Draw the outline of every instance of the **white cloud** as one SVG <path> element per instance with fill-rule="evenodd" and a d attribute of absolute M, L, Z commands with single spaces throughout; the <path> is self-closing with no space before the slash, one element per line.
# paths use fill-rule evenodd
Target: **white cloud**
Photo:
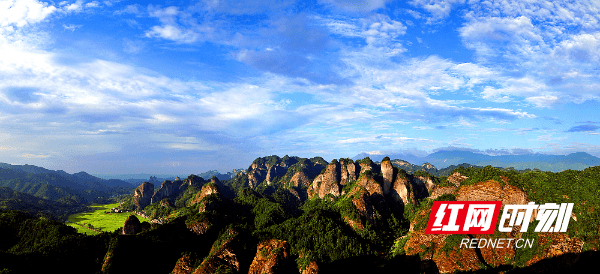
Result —
<path fill-rule="evenodd" d="M 76 29 L 82 27 L 82 25 L 78 25 L 68 24 L 70 25 L 63 24 L 63 28 L 66 30 L 74 31 Z"/>
<path fill-rule="evenodd" d="M 100 7 L 100 3 L 96 1 L 91 1 L 93 2 L 86 3 L 85 6 L 89 8 L 95 8 Z"/>
<path fill-rule="evenodd" d="M 0 28 L 4 29 L 4 28 L 13 26 L 20 27 L 32 24 L 38 23 L 57 11 L 56 7 L 34 0 L 14 0 L 12 1 L 4 1 L 0 2 Z"/>
<path fill-rule="evenodd" d="M 443 19 L 449 16 L 453 5 L 456 5 L 465 3 L 465 0 L 440 0 L 442 1 L 434 0 L 414 0 L 409 3 L 415 7 L 419 7 L 425 10 L 432 15 L 427 19 L 427 23 L 434 23 L 439 22 Z"/>
<path fill-rule="evenodd" d="M 384 7 L 391 0 L 319 0 L 320 3 L 339 9 L 346 11 L 355 12 L 368 12 L 376 10 Z"/>

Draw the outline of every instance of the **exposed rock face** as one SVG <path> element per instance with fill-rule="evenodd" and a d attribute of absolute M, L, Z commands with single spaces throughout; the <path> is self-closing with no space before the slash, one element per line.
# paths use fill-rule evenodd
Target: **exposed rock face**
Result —
<path fill-rule="evenodd" d="M 502 201 L 502 207 L 506 204 L 525 204 L 529 202 L 525 192 L 516 187 L 507 184 L 503 186 L 498 182 L 489 180 L 489 181 L 482 182 L 472 185 L 462 186 L 458 189 L 456 197 L 457 201 Z"/>
<path fill-rule="evenodd" d="M 421 259 L 432 259 L 441 273 L 450 273 L 458 271 L 472 271 L 479 270 L 482 265 L 496 266 L 509 264 L 515 260 L 517 249 L 514 244 L 510 247 L 500 248 L 494 248 L 487 246 L 479 249 L 481 257 L 476 253 L 476 249 L 460 248 L 459 245 L 451 246 L 451 250 L 441 250 L 450 234 L 424 234 L 424 228 L 415 228 L 418 217 L 414 219 L 410 227 L 409 238 L 404 247 L 406 255 L 424 254 Z M 470 185 L 460 185 L 467 178 L 455 172 L 448 181 L 461 187 L 452 186 L 434 190 L 432 196 L 439 196 L 443 192 L 455 193 L 457 201 L 502 201 L 502 205 L 511 204 L 525 204 L 529 202 L 524 191 L 508 184 L 506 179 L 504 185 L 498 182 L 490 180 Z M 544 246 L 543 254 L 532 257 L 525 265 L 531 265 L 543 259 L 569 253 L 580 253 L 584 242 L 576 238 L 571 238 L 565 233 L 539 233 L 534 246 Z M 522 234 L 516 227 L 512 232 L 506 233 L 496 232 L 500 235 L 474 235 L 470 236 L 464 235 L 464 237 L 485 238 L 521 238 Z M 430 216 L 431 208 L 429 208 L 417 213 L 423 218 Z M 571 258 L 567 258 L 563 264 L 569 265 Z M 535 218 L 536 212 L 533 213 L 532 220 Z"/>
<path fill-rule="evenodd" d="M 193 186 L 197 188 L 201 188 L 206 182 L 203 178 L 195 175 L 191 175 L 187 177 L 184 182 L 180 188 L 181 188 L 185 185 L 189 186 Z M 180 189 L 180 193 L 182 190 Z"/>
<path fill-rule="evenodd" d="M 141 231 L 142 227 L 140 222 L 138 218 L 134 215 L 130 215 L 126 220 L 122 229 L 122 234 L 125 235 L 134 235 Z"/>
<path fill-rule="evenodd" d="M 449 176 L 447 180 L 451 183 L 453 184 L 457 187 L 459 187 L 461 183 L 468 179 L 468 177 L 462 175 L 458 172 L 455 172 Z"/>
<path fill-rule="evenodd" d="M 227 233 L 232 237 L 222 242 L 220 246 L 211 248 L 209 255 L 204 260 L 200 266 L 192 273 L 197 274 L 209 274 L 216 273 L 216 270 L 220 268 L 225 268 L 232 272 L 240 272 L 240 263 L 238 257 L 234 251 L 233 244 L 234 238 L 238 233 L 230 229 Z"/>
<path fill-rule="evenodd" d="M 204 221 L 200 221 L 191 223 L 187 225 L 187 228 L 191 231 L 198 235 L 201 235 L 205 233 L 210 228 L 211 224 L 209 221 L 205 220 Z"/>
<path fill-rule="evenodd" d="M 269 185 L 278 180 L 282 178 L 286 173 L 289 167 L 293 165 L 299 161 L 299 157 L 290 157 L 286 155 L 282 158 L 275 155 L 271 156 L 258 158 L 252 163 L 247 172 L 248 184 L 251 188 L 254 188 L 264 181 Z"/>
<path fill-rule="evenodd" d="M 358 182 L 358 185 L 365 188 L 369 193 L 371 195 L 376 195 L 383 196 L 384 193 L 381 184 L 374 179 L 373 176 L 366 175 L 362 176 L 361 176 Z"/>
<path fill-rule="evenodd" d="M 204 212 L 212 209 L 211 205 L 208 201 L 204 200 L 204 198 L 213 194 L 217 194 L 219 193 L 217 188 L 216 183 L 219 180 L 215 178 L 210 180 L 212 181 L 211 182 L 206 184 L 202 187 L 201 191 L 197 193 L 193 200 L 190 203 L 190 205 L 193 205 L 197 203 L 201 203 L 200 207 L 199 212 Z"/>
<path fill-rule="evenodd" d="M 340 168 L 340 163 L 337 161 L 332 161 L 327 167 L 324 173 L 321 174 L 316 177 L 308 191 L 309 198 L 318 195 L 319 198 L 324 198 L 327 194 L 331 194 L 334 196 L 339 196 L 341 188 L 339 183 L 341 179 Z"/>
<path fill-rule="evenodd" d="M 142 209 L 144 208 L 151 203 L 151 200 L 154 193 L 154 186 L 153 184 L 148 182 L 144 182 L 139 186 L 135 189 L 134 194 L 133 202 L 138 208 Z"/>
<path fill-rule="evenodd" d="M 193 263 L 189 255 L 183 255 L 177 262 L 171 274 L 191 274 L 193 271 Z"/>
<path fill-rule="evenodd" d="M 355 180 L 358 178 L 358 174 L 360 169 L 360 166 L 350 159 L 340 159 L 340 172 L 341 170 L 340 179 L 340 183 L 341 185 L 345 185 L 351 181 Z"/>
<path fill-rule="evenodd" d="M 183 181 L 179 180 L 170 181 L 166 179 L 161 185 L 160 189 L 152 196 L 151 203 L 155 203 L 160 201 L 166 198 L 171 202 L 183 191 L 189 186 L 189 181 L 187 184 Z"/>
<path fill-rule="evenodd" d="M 318 274 L 319 272 L 319 268 L 316 262 L 315 261 L 311 261 L 313 262 L 310 262 L 306 269 L 302 270 L 301 273 L 304 274 Z"/>
<path fill-rule="evenodd" d="M 394 178 L 394 168 L 392 165 L 390 160 L 385 160 L 381 162 L 381 170 L 383 177 L 383 191 L 385 195 L 389 194 L 392 187 L 392 185 Z"/>
<path fill-rule="evenodd" d="M 278 165 L 275 165 L 268 168 L 268 171 L 265 180 L 269 186 L 273 181 L 274 179 L 283 177 L 286 173 L 287 169 L 287 165 L 283 162 Z"/>
<path fill-rule="evenodd" d="M 396 201 L 404 205 L 409 204 L 417 204 L 419 200 L 423 199 L 429 195 L 429 189 L 435 188 L 435 185 L 431 179 L 423 177 L 410 175 L 402 172 L 403 176 L 397 176 L 392 186 L 390 193 L 391 197 Z"/>
<path fill-rule="evenodd" d="M 190 205 L 193 205 L 200 202 L 206 197 L 212 194 L 218 193 L 218 190 L 215 184 L 205 184 L 202 188 L 200 192 L 198 192 L 194 198 L 190 203 Z"/>
<path fill-rule="evenodd" d="M 371 196 L 367 190 L 363 189 L 355 188 L 360 193 L 356 194 L 352 193 L 350 194 L 357 197 L 353 199 L 352 198 L 352 202 L 355 207 L 360 215 L 366 219 L 371 225 L 375 225 L 378 218 L 379 217 L 376 211 L 371 202 Z M 348 218 L 345 218 L 348 224 L 352 227 L 361 230 L 366 226 L 362 223 L 362 220 L 352 220 Z"/>
<path fill-rule="evenodd" d="M 300 171 L 301 172 L 296 172 L 293 176 L 290 181 L 292 186 L 297 187 L 306 187 L 310 186 L 311 182 L 311 181 L 306 175 L 304 172 Z"/>
<path fill-rule="evenodd" d="M 294 271 L 293 262 L 291 262 L 289 253 L 290 249 L 289 244 L 285 241 L 272 239 L 258 243 L 256 255 L 249 269 L 249 274 L 263 274 L 290 273 L 290 270 Z"/>

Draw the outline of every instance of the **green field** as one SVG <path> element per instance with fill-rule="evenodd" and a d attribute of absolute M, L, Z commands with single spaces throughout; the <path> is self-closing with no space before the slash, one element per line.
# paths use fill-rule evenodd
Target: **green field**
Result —
<path fill-rule="evenodd" d="M 66 224 L 77 229 L 78 232 L 90 235 L 98 234 L 97 231 L 106 232 L 111 232 L 119 228 L 123 227 L 123 225 L 128 216 L 133 214 L 132 212 L 120 213 L 105 213 L 110 211 L 111 208 L 118 207 L 120 203 L 112 203 L 114 204 L 94 205 L 91 206 L 94 211 L 74 214 L 68 217 L 68 221 Z M 141 222 L 149 220 L 140 216 L 136 216 Z M 90 223 L 93 229 L 88 228 Z"/>

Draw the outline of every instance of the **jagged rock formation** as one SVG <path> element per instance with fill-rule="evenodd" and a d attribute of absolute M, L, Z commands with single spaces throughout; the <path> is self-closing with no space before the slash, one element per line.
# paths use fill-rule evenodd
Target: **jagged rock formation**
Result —
<path fill-rule="evenodd" d="M 238 233 L 230 229 L 230 230 L 225 233 L 229 233 L 229 238 L 223 241 L 220 245 L 212 247 L 208 256 L 204 260 L 201 264 L 193 273 L 196 274 L 203 274 L 216 273 L 216 269 L 222 269 L 224 268 L 231 272 L 240 272 L 240 262 L 236 254 L 234 246 L 234 238 Z"/>
<path fill-rule="evenodd" d="M 428 196 L 430 190 L 434 189 L 436 185 L 431 178 L 411 175 L 402 170 L 399 170 L 392 165 L 388 157 L 379 165 L 372 162 L 368 158 L 358 162 L 354 162 L 346 160 L 341 161 L 332 160 L 323 173 L 316 177 L 308 190 L 308 197 L 311 198 L 315 196 L 322 198 L 329 194 L 336 196 L 342 195 L 342 187 L 350 181 L 357 180 L 359 185 L 366 188 L 371 195 L 377 194 L 382 197 L 387 196 L 397 203 L 403 205 L 410 203 L 415 205 L 422 199 Z M 380 177 L 372 175 L 381 173 Z M 367 174 L 373 174 L 368 176 L 362 176 Z"/>
<path fill-rule="evenodd" d="M 389 158 L 385 158 L 381 163 L 381 170 L 383 178 L 383 191 L 385 195 L 389 194 L 390 190 L 391 190 L 394 177 L 394 169 Z"/>
<path fill-rule="evenodd" d="M 351 181 L 356 180 L 360 174 L 361 168 L 356 163 L 349 159 L 340 159 L 340 162 L 334 159 L 325 169 L 322 173 L 316 176 L 308 190 L 308 197 L 310 198 L 316 195 L 321 198 L 328 194 L 332 194 L 334 196 L 338 196 L 342 194 L 341 191 L 342 186 L 345 185 Z"/>
<path fill-rule="evenodd" d="M 197 203 L 201 203 L 199 211 L 200 213 L 208 210 L 212 210 L 211 209 L 213 205 L 208 201 L 204 198 L 213 194 L 218 194 L 217 183 L 218 185 L 219 181 L 215 176 L 211 181 L 203 186 L 200 192 L 198 192 L 194 198 L 190 203 L 190 205 L 193 205 Z"/>
<path fill-rule="evenodd" d="M 180 188 L 186 189 L 187 185 L 181 180 L 176 180 L 172 181 L 166 180 L 161 184 L 161 186 L 159 189 L 152 197 L 151 203 L 154 203 L 159 202 L 164 199 L 170 200 L 176 197 L 180 192 Z"/>
<path fill-rule="evenodd" d="M 187 225 L 188 230 L 192 231 L 193 232 L 198 235 L 200 235 L 205 234 L 208 230 L 210 228 L 211 224 L 208 220 L 201 220 L 203 221 L 199 221 L 193 222 Z"/>
<path fill-rule="evenodd" d="M 265 182 L 269 185 L 282 177 L 286 174 L 288 168 L 292 165 L 298 162 L 299 158 L 295 157 L 284 156 L 282 159 L 275 155 L 274 155 L 272 156 L 259 158 L 254 161 L 248 169 L 246 174 L 248 181 L 248 186 L 253 188 L 259 185 L 260 183 Z"/>
<path fill-rule="evenodd" d="M 301 274 L 319 274 L 319 268 L 316 262 L 315 261 L 311 261 L 307 267 L 305 269 L 301 270 Z"/>
<path fill-rule="evenodd" d="M 416 204 L 422 199 L 429 195 L 429 191 L 436 187 L 435 183 L 429 178 L 418 176 L 414 176 L 410 174 L 406 174 L 404 171 L 400 171 L 394 180 L 392 187 L 389 194 L 394 200 L 403 205 L 410 204 Z"/>
<path fill-rule="evenodd" d="M 246 172 L 239 172 L 233 180 L 232 186 L 246 186 L 255 188 L 264 183 L 265 185 L 280 184 L 287 188 L 298 187 L 296 188 L 304 189 L 309 186 L 322 169 L 327 165 L 326 161 L 319 157 L 308 159 L 304 158 L 284 156 L 283 158 L 272 156 L 257 158 L 250 166 Z"/>
<path fill-rule="evenodd" d="M 130 215 L 126 220 L 124 223 L 122 230 L 122 234 L 125 235 L 134 235 L 141 231 L 142 229 L 141 223 L 140 223 L 138 218 L 134 215 Z"/>
<path fill-rule="evenodd" d="M 290 257 L 290 245 L 285 241 L 273 239 L 269 240 L 266 240 L 258 244 L 256 254 L 249 268 L 249 274 L 264 274 L 289 273 L 294 270 L 293 263 Z"/>
<path fill-rule="evenodd" d="M 144 182 L 139 186 L 135 189 L 134 193 L 133 202 L 135 206 L 141 209 L 142 209 L 148 205 L 151 204 L 153 193 L 154 195 L 154 186 L 153 184 L 148 182 Z"/>
<path fill-rule="evenodd" d="M 171 274 L 190 274 L 194 271 L 193 267 L 193 263 L 189 255 L 183 255 L 177 262 Z"/>
<path fill-rule="evenodd" d="M 482 265 L 496 266 L 510 264 L 515 260 L 517 249 L 514 245 L 510 248 L 497 248 L 487 247 L 479 248 L 481 256 L 477 254 L 476 249 L 462 248 L 457 245 L 451 247 L 451 251 L 441 249 L 450 234 L 424 234 L 424 227 L 417 228 L 416 223 L 421 219 L 430 217 L 431 207 L 418 213 L 420 217 L 416 218 L 411 222 L 409 235 L 405 236 L 409 238 L 403 248 L 407 255 L 422 254 L 422 259 L 432 259 L 441 273 L 449 273 L 457 271 L 472 271 L 479 270 Z M 522 190 L 509 184 L 507 178 L 502 177 L 503 183 L 490 180 L 469 185 L 460 185 L 468 178 L 458 173 L 454 173 L 447 179 L 453 186 L 435 189 L 431 198 L 435 198 L 447 193 L 454 194 L 457 201 L 502 201 L 502 206 L 509 204 L 525 204 L 529 202 L 526 193 Z M 581 253 L 583 242 L 576 238 L 571 238 L 565 233 L 538 233 L 539 241 L 533 244 L 540 246 L 545 246 L 544 252 L 531 258 L 525 265 L 529 266 L 545 258 L 549 258 L 567 253 Z M 499 233 L 492 238 L 519 238 L 523 235 L 518 228 L 509 233 Z M 491 235 L 471 235 L 475 238 L 489 238 Z M 536 214 L 535 210 L 531 220 L 535 220 Z"/>

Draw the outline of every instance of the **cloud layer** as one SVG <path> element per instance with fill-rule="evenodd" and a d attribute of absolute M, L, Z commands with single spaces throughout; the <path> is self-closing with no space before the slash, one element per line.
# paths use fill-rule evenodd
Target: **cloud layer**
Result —
<path fill-rule="evenodd" d="M 595 108 L 600 98 L 600 7 L 597 2 L 538 2 L 412 1 L 406 5 L 389 1 L 318 1 L 311 6 L 295 1 L 208 1 L 172 4 L 123 3 L 116 1 L 66 1 L 58 3 L 31 0 L 0 3 L 0 125 L 0 155 L 13 162 L 43 163 L 57 166 L 70 158 L 71 169 L 87 168 L 96 156 L 108 168 L 120 158 L 132 157 L 158 170 L 190 170 L 198 160 L 208 168 L 237 168 L 256 157 L 273 154 L 309 156 L 350 157 L 361 151 L 391 151 L 406 149 L 433 151 L 441 147 L 458 146 L 494 154 L 551 153 L 580 149 L 600 156 L 597 132 L 598 114 L 581 112 Z M 439 31 L 449 23 L 453 32 Z M 464 53 L 458 62 L 453 52 Z M 452 49 L 446 43 L 461 46 Z"/>

